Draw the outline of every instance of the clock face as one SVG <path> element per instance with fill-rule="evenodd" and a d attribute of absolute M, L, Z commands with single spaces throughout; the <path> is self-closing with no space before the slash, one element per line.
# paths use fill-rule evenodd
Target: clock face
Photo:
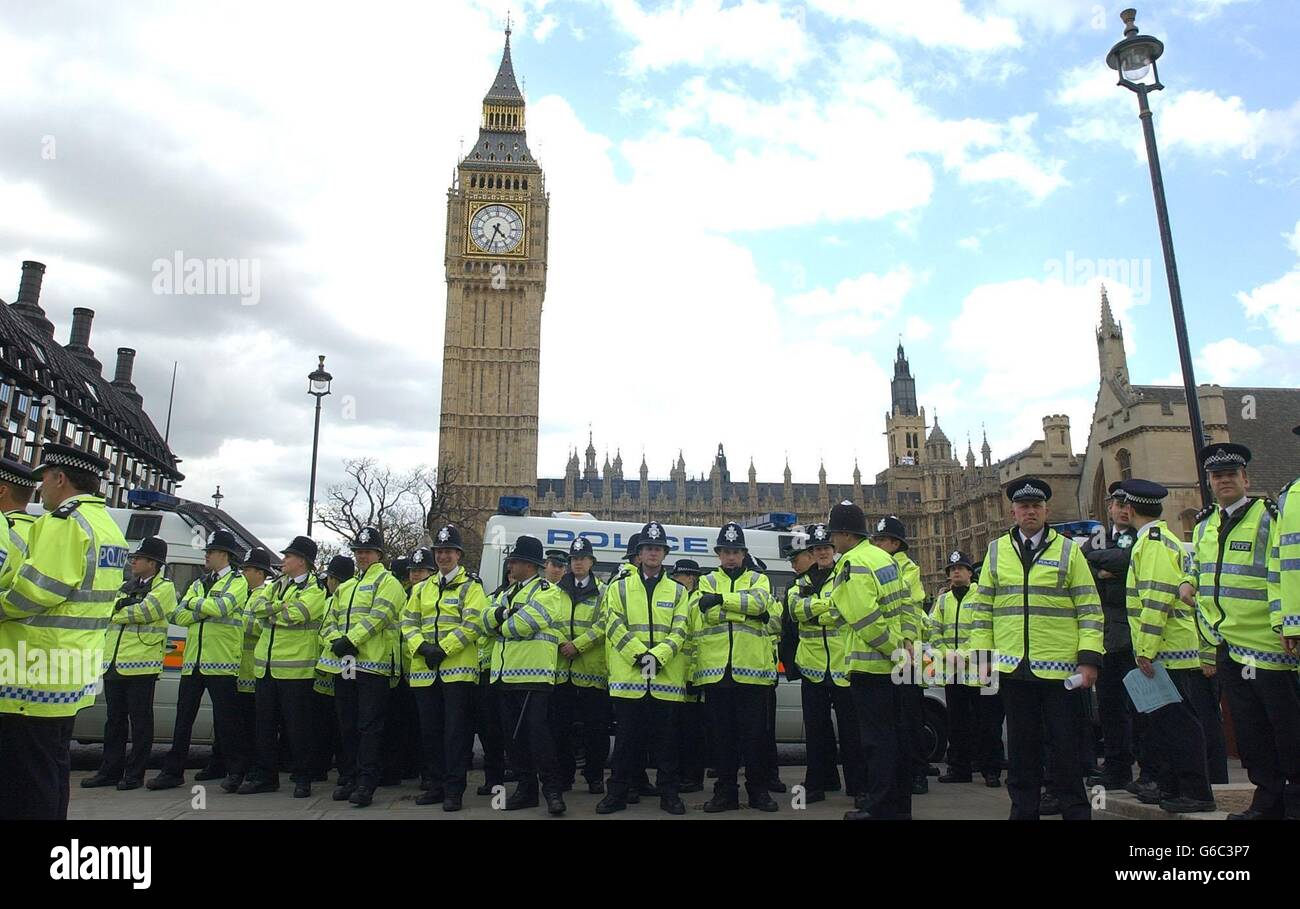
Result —
<path fill-rule="evenodd" d="M 477 210 L 472 217 L 469 227 L 470 237 L 480 251 L 492 253 L 512 252 L 522 240 L 524 228 L 523 218 L 514 208 L 503 204 L 488 204 Z"/>

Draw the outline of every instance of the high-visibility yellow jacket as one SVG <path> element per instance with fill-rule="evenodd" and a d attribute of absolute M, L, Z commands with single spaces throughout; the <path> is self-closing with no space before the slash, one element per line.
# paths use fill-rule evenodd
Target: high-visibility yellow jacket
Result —
<path fill-rule="evenodd" d="M 493 638 L 490 682 L 511 685 L 549 686 L 554 685 L 559 637 L 555 628 L 563 611 L 562 594 L 539 574 L 525 582 L 513 584 L 502 593 L 494 607 L 483 611 L 482 632 Z M 496 613 L 499 606 L 506 607 L 502 620 L 498 623 Z"/>
<path fill-rule="evenodd" d="M 351 587 L 355 585 L 357 579 L 353 578 L 340 583 L 333 595 L 327 596 L 325 611 L 318 637 L 319 652 L 323 656 L 332 656 L 327 650 L 331 642 L 340 636 L 338 630 L 338 609 L 340 602 L 346 602 L 351 594 Z M 337 672 L 326 672 L 318 662 L 313 679 L 313 691 L 331 696 L 334 695 Z"/>
<path fill-rule="evenodd" d="M 831 683 L 844 688 L 849 684 L 846 661 L 849 639 L 849 626 L 832 602 L 831 594 L 835 583 L 836 567 L 832 566 L 831 571 L 820 585 L 815 585 L 806 574 L 796 578 L 787 591 L 787 612 L 792 621 L 797 622 L 799 639 L 795 660 L 802 678 L 810 683 L 819 684 L 824 682 L 829 672 Z"/>
<path fill-rule="evenodd" d="M 776 661 L 768 626 L 771 612 L 780 605 L 772 596 L 769 582 L 765 575 L 753 569 L 741 569 L 733 578 L 719 568 L 701 577 L 697 588 L 700 595 L 717 594 L 722 595 L 722 604 L 700 611 L 702 620 L 697 631 L 696 666 L 693 682 L 697 687 L 715 684 L 729 676 L 737 683 L 775 685 L 777 680 Z"/>
<path fill-rule="evenodd" d="M 991 631 L 991 619 L 973 617 L 967 605 L 975 593 L 975 586 L 969 586 L 960 600 L 951 588 L 939 594 L 928 620 L 927 638 L 933 658 L 936 662 L 935 674 L 945 684 L 958 684 L 979 688 L 979 673 L 971 660 L 972 654 L 970 644 L 972 632 L 977 628 Z"/>
<path fill-rule="evenodd" d="M 1271 550 L 1269 563 L 1270 609 L 1273 629 L 1289 637 L 1300 636 L 1300 477 L 1281 493 L 1278 504 L 1279 513 L 1276 543 Z"/>
<path fill-rule="evenodd" d="M 265 581 L 260 587 L 249 591 L 243 612 L 244 630 L 237 684 L 237 691 L 248 693 L 255 693 L 255 651 L 263 628 L 258 617 L 265 613 L 266 602 L 272 595 L 272 585 Z"/>
<path fill-rule="evenodd" d="M 902 582 L 907 593 L 904 607 L 900 613 L 900 628 L 903 638 L 918 643 L 924 642 L 925 622 L 925 594 L 919 567 L 906 553 L 901 550 L 891 556 L 898 566 Z"/>
<path fill-rule="evenodd" d="M 133 578 L 125 583 L 115 603 L 105 643 L 104 671 L 111 667 L 121 676 L 157 675 L 162 671 L 168 634 L 168 615 L 175 609 L 177 598 L 174 584 L 159 572 L 142 585 Z"/>
<path fill-rule="evenodd" d="M 560 655 L 559 675 L 578 687 L 607 688 L 608 672 L 604 643 L 605 637 L 601 603 L 607 594 L 607 587 L 591 574 L 589 584 L 579 592 L 575 585 L 572 591 L 563 579 L 558 589 L 570 601 L 564 614 L 569 616 L 568 628 L 561 636 L 561 643 L 570 642 L 578 649 L 579 655 L 571 661 Z M 574 582 L 570 574 L 569 583 Z"/>
<path fill-rule="evenodd" d="M 698 649 L 700 638 L 699 632 L 703 625 L 703 618 L 698 606 L 699 586 L 693 591 L 689 591 L 686 598 L 687 618 L 687 639 L 683 648 L 687 663 L 687 681 L 685 703 L 699 703 L 701 693 L 694 683 L 698 666 Z"/>
<path fill-rule="evenodd" d="M 1078 545 L 1050 527 L 1046 529 L 1030 565 L 1026 568 L 1013 530 L 990 542 L 974 595 L 967 598 L 970 618 L 981 623 L 971 631 L 970 648 L 977 651 L 993 651 L 996 670 L 1010 675 L 1027 658 L 1031 675 L 1042 679 L 1063 680 L 1074 674 L 1079 664 L 1100 666 L 1103 652 L 1103 618 L 1099 596 L 1086 561 Z"/>
<path fill-rule="evenodd" d="M 418 652 L 419 645 L 426 643 L 437 644 L 447 655 L 435 670 L 442 682 L 478 683 L 479 674 L 478 640 L 481 633 L 482 612 L 488 604 L 480 578 L 459 565 L 450 580 L 444 584 L 439 573 L 414 587 L 403 612 L 401 630 L 410 660 L 409 684 L 413 687 L 426 687 L 434 683 L 435 671 Z"/>
<path fill-rule="evenodd" d="M 28 542 L 28 552 L 15 573 L 12 585 L 0 594 L 0 669 L 6 676 L 0 684 L 0 713 L 40 716 L 70 716 L 94 701 L 94 692 L 101 673 L 106 630 L 123 575 L 127 552 L 126 541 L 98 495 L 75 495 L 33 523 Z"/>
<path fill-rule="evenodd" d="M 254 655 L 254 673 L 257 678 L 290 679 L 312 679 L 319 660 L 319 634 L 325 609 L 326 591 L 317 578 L 309 572 L 300 582 L 283 576 L 273 584 L 270 596 L 260 600 L 261 614 L 257 617 L 261 629 Z"/>
<path fill-rule="evenodd" d="M 905 654 L 901 620 L 907 594 L 897 565 L 887 553 L 864 538 L 854 548 L 843 554 L 837 563 L 831 595 L 832 605 L 849 626 L 845 663 L 848 673 L 888 675 Z"/>
<path fill-rule="evenodd" d="M 228 675 L 237 676 L 241 659 L 244 628 L 244 612 L 247 596 L 247 582 L 240 572 L 228 568 L 224 574 L 214 578 L 211 574 L 205 574 L 192 583 L 169 618 L 172 623 L 187 628 L 187 637 L 183 654 L 182 675 L 191 675 L 196 667 L 205 675 L 223 676 Z"/>
<path fill-rule="evenodd" d="M 1226 643 L 1229 658 L 1238 663 L 1271 670 L 1295 670 L 1300 663 L 1300 658 L 1286 654 L 1274 625 L 1269 603 L 1268 558 L 1271 549 L 1278 544 L 1279 525 L 1275 503 L 1265 498 L 1255 498 L 1236 512 L 1226 533 L 1221 532 L 1221 508 L 1210 508 L 1202 511 L 1193 533 L 1193 550 L 1188 573 L 1183 580 L 1196 588 L 1198 626 L 1202 636 L 1215 645 Z"/>
<path fill-rule="evenodd" d="M 19 510 L 4 513 L 7 541 L 1 546 L 5 551 L 5 557 L 0 560 L 0 590 L 6 589 L 12 585 L 14 577 L 19 567 L 27 556 L 28 550 L 28 539 L 36 517 L 24 511 Z"/>
<path fill-rule="evenodd" d="M 324 672 L 339 674 L 344 668 L 344 658 L 335 655 L 331 648 L 334 640 L 345 635 L 357 648 L 354 666 L 357 671 L 396 678 L 401 674 L 401 666 L 398 650 L 400 616 L 406 602 L 406 595 L 400 582 L 379 562 L 375 562 L 362 574 L 353 579 L 356 583 L 344 593 L 342 585 L 336 593 L 336 605 L 333 618 L 333 635 L 320 653 L 318 667 Z"/>
<path fill-rule="evenodd" d="M 1135 656 L 1161 662 L 1168 669 L 1197 669 L 1204 657 L 1212 661 L 1214 652 L 1209 648 L 1203 655 L 1193 609 L 1186 607 L 1179 598 L 1179 589 L 1190 558 L 1179 539 L 1170 531 L 1165 521 L 1157 520 L 1140 530 L 1132 550 L 1126 585 L 1127 590 L 1126 605 Z"/>
<path fill-rule="evenodd" d="M 662 570 L 650 596 L 639 572 L 622 578 L 610 585 L 602 609 L 605 620 L 606 659 L 609 672 L 608 686 L 611 697 L 637 699 L 647 695 L 658 700 L 681 702 L 685 699 L 689 657 L 684 651 L 688 628 L 687 591 Z M 655 672 L 650 676 L 636 663 L 637 657 L 648 652 L 655 659 Z"/>

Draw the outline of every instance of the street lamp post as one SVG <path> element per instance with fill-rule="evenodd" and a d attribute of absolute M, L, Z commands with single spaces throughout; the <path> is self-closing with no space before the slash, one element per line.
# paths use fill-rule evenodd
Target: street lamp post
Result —
<path fill-rule="evenodd" d="M 324 369 L 325 355 L 319 355 L 319 362 L 316 370 L 309 374 L 309 394 L 316 398 L 315 415 L 307 523 L 307 536 L 312 534 L 316 479 L 321 407 L 323 397 L 329 394 L 332 375 Z"/>
<path fill-rule="evenodd" d="M 1139 116 L 1143 128 L 1173 315 L 1174 324 L 1194 450 L 1193 461 L 1198 477 L 1203 506 L 1211 501 L 1204 471 L 1200 468 L 1199 457 L 1201 448 L 1207 443 L 1201 417 L 1163 182 L 1156 143 L 1152 113 L 1148 101 L 1148 92 L 1162 90 L 1156 62 L 1163 52 L 1163 42 L 1153 37 L 1139 34 L 1135 24 L 1136 10 L 1129 8 L 1120 13 L 1125 26 L 1123 39 L 1112 47 L 1106 59 L 1108 66 L 1119 73 L 1119 84 L 1133 91 L 1138 96 Z"/>
<path fill-rule="evenodd" d="M 212 498 L 214 508 L 219 509 L 220 507 L 220 503 L 224 498 L 221 492 L 220 484 L 218 484 Z"/>

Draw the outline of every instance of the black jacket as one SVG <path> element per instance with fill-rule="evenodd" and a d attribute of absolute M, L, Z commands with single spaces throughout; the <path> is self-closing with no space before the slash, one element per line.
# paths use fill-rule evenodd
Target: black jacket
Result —
<path fill-rule="evenodd" d="M 1108 533 L 1105 547 L 1095 547 L 1092 540 L 1084 542 L 1082 549 L 1093 575 L 1102 604 L 1104 619 L 1103 645 L 1108 653 L 1133 649 L 1126 608 L 1127 576 L 1133 545 L 1135 541 L 1135 531 L 1129 528 L 1113 536 Z M 1102 569 L 1114 576 L 1110 578 L 1103 578 L 1098 575 Z"/>

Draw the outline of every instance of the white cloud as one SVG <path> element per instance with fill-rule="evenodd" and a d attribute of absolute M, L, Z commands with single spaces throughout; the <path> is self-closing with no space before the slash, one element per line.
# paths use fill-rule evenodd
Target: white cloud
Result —
<path fill-rule="evenodd" d="M 966 51 L 987 52 L 1019 47 L 1022 42 L 1013 19 L 995 14 L 976 14 L 968 11 L 961 0 L 910 0 L 906 2 L 865 2 L 861 0 L 810 0 L 813 8 L 840 21 L 864 23 L 883 35 L 915 41 L 926 47 L 956 49 Z"/>
<path fill-rule="evenodd" d="M 759 69 L 781 79 L 790 79 L 815 54 L 812 42 L 799 17 L 779 3 L 762 0 L 745 0 L 725 8 L 721 0 L 684 0 L 650 11 L 635 0 L 606 0 L 615 23 L 638 42 L 628 56 L 629 71 L 637 75 L 683 64 L 702 69 L 737 66 Z"/>
<path fill-rule="evenodd" d="M 1227 338 L 1203 345 L 1200 356 L 1195 359 L 1198 382 L 1206 382 L 1222 385 L 1232 385 L 1241 377 L 1250 373 L 1264 362 L 1264 356 L 1257 348 L 1233 338 Z"/>
<path fill-rule="evenodd" d="M 1300 266 L 1275 280 L 1259 286 L 1248 292 L 1237 292 L 1236 298 L 1250 319 L 1263 319 L 1278 339 L 1288 343 L 1300 343 Z"/>
<path fill-rule="evenodd" d="M 975 235 L 971 235 L 958 240 L 957 244 L 959 248 L 971 251 L 978 251 L 981 246 L 981 241 L 979 237 Z"/>
<path fill-rule="evenodd" d="M 533 31 L 532 35 L 535 41 L 541 43 L 545 42 L 559 24 L 557 19 L 554 15 L 546 14 L 541 19 Z"/>
<path fill-rule="evenodd" d="M 933 332 L 934 326 L 924 318 L 917 316 L 910 316 L 905 325 L 903 335 L 908 342 L 916 342 L 923 341 L 929 338 Z"/>
<path fill-rule="evenodd" d="M 93 239 L 101 233 L 96 226 L 55 206 L 39 186 L 32 182 L 8 182 L 0 175 L 0 209 L 11 224 L 22 225 L 23 234 L 39 240 L 57 240 L 64 243 L 71 241 L 77 242 Z"/>

